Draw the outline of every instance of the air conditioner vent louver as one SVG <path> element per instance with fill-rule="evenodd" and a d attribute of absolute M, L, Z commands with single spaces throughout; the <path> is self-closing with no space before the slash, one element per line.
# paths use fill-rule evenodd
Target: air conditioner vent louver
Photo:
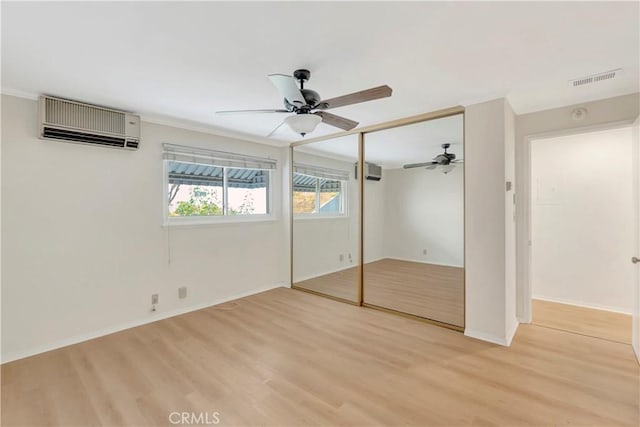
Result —
<path fill-rule="evenodd" d="M 597 74 L 576 79 L 570 81 L 571 85 L 575 87 L 607 80 L 612 79 L 621 71 L 621 69 L 613 70 Z"/>
<path fill-rule="evenodd" d="M 117 147 L 125 147 L 125 139 L 100 135 L 90 134 L 81 132 L 44 127 L 43 135 L 45 138 L 58 139 L 75 142 L 89 142 L 101 145 L 105 145 Z"/>
<path fill-rule="evenodd" d="M 41 138 L 62 141 L 104 146 L 134 150 L 139 147 L 139 117 L 130 113 L 53 97 L 44 96 L 40 98 L 40 120 Z"/>
<path fill-rule="evenodd" d="M 63 100 L 52 98 L 46 98 L 46 122 L 63 126 L 117 134 L 124 134 L 125 114 L 123 113 Z"/>

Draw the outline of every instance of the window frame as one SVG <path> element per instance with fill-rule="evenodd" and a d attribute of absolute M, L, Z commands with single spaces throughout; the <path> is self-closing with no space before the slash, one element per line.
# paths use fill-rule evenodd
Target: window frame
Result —
<path fill-rule="evenodd" d="M 347 194 L 348 192 L 349 180 L 334 179 L 334 181 L 340 182 L 340 204 L 342 208 L 340 213 L 332 212 L 320 212 L 320 181 L 322 178 L 316 176 L 312 176 L 315 180 L 315 208 L 316 212 L 298 213 L 293 212 L 293 202 L 295 190 L 292 188 L 291 198 L 292 202 L 291 210 L 292 210 L 294 220 L 304 219 L 302 220 L 311 219 L 332 219 L 347 218 L 349 215 L 349 207 Z M 298 172 L 293 171 L 293 178 Z M 300 175 L 306 175 L 301 173 L 300 173 Z"/>
<path fill-rule="evenodd" d="M 223 171 L 223 184 L 222 188 L 223 200 L 222 205 L 223 215 L 195 216 L 183 216 L 173 217 L 169 216 L 168 189 L 169 184 L 168 167 L 169 160 L 163 158 L 163 177 L 162 181 L 163 207 L 163 227 L 178 225 L 179 226 L 187 226 L 210 225 L 235 223 L 250 222 L 255 222 L 276 221 L 277 217 L 274 212 L 273 194 L 274 188 L 273 182 L 274 172 L 278 170 L 276 169 L 243 168 L 232 166 L 219 166 Z M 228 196 L 227 173 L 227 169 L 256 169 L 264 171 L 268 173 L 268 187 L 266 192 L 267 204 L 267 214 L 250 214 L 228 215 Z"/>

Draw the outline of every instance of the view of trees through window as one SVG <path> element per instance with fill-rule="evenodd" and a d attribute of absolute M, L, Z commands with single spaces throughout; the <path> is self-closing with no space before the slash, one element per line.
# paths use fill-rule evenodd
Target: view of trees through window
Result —
<path fill-rule="evenodd" d="M 201 186 L 178 184 L 169 184 L 169 216 L 175 217 L 186 216 L 200 216 L 223 215 L 222 186 Z"/>
<path fill-rule="evenodd" d="M 215 216 L 224 214 L 223 197 L 223 186 L 213 186 L 169 184 L 169 217 L 198 216 Z M 267 214 L 267 187 L 250 189 L 236 188 L 228 188 L 228 202 L 227 215 Z"/>
<path fill-rule="evenodd" d="M 227 169 L 226 189 L 223 185 L 222 167 L 214 172 L 212 167 L 212 175 L 205 177 L 174 177 L 170 174 L 168 186 L 168 217 L 220 216 L 225 215 L 238 215 L 269 214 L 268 195 L 269 175 L 268 171 L 245 169 Z M 196 179 L 203 182 L 195 184 Z"/>

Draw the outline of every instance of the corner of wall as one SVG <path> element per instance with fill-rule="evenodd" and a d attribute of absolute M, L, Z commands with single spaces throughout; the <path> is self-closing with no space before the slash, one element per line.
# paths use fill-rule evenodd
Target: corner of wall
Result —
<path fill-rule="evenodd" d="M 507 327 L 506 342 L 506 346 L 510 346 L 515 335 L 520 324 L 520 323 L 517 318 L 513 318 L 510 323 L 509 321 Z"/>
<path fill-rule="evenodd" d="M 465 288 L 466 298 L 465 311 L 467 328 L 464 335 L 502 345 L 507 345 L 506 335 L 505 238 L 505 196 L 504 192 L 505 170 L 505 99 L 499 99 L 469 106 L 465 110 L 465 254 L 466 279 Z"/>
<path fill-rule="evenodd" d="M 501 337 L 491 334 L 482 331 L 474 330 L 468 328 L 464 330 L 464 335 L 468 337 L 484 341 L 503 346 L 508 346 L 510 345 L 505 337 Z"/>

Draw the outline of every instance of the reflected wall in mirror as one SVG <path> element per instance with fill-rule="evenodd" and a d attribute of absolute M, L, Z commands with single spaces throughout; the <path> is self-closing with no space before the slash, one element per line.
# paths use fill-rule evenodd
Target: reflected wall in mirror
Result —
<path fill-rule="evenodd" d="M 358 159 L 358 135 L 351 135 L 343 137 L 293 147 L 293 210 L 293 248 L 292 252 L 293 280 L 294 287 L 353 302 L 359 302 L 359 197 L 358 184 L 355 178 L 355 165 Z"/>
<path fill-rule="evenodd" d="M 463 114 L 443 118 L 366 134 L 364 142 L 365 162 L 382 167 L 381 180 L 366 180 L 364 191 L 364 237 L 363 295 L 364 303 L 422 317 L 458 327 L 464 327 L 464 209 Z M 444 144 L 449 144 L 445 153 Z"/>

